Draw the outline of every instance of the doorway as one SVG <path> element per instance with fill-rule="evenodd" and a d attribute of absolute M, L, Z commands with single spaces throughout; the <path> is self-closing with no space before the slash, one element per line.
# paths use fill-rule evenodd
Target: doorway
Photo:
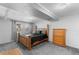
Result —
<path fill-rule="evenodd" d="M 16 24 L 17 34 L 17 41 L 18 41 L 20 34 L 21 28 L 21 24 Z"/>

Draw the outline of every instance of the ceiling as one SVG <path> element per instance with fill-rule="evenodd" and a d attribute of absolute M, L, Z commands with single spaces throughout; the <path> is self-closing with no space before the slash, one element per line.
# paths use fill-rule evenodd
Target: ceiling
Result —
<path fill-rule="evenodd" d="M 6 7 L 14 10 L 18 10 L 20 12 L 28 13 L 29 15 L 29 11 L 31 13 L 30 9 L 31 11 L 30 6 L 30 4 L 26 3 L 0 3 L 0 5 L 2 5 Z"/>
<path fill-rule="evenodd" d="M 33 5 L 33 3 L 0 3 L 0 5 L 7 7 L 7 8 L 20 12 L 21 14 L 25 15 L 23 19 L 26 19 L 24 21 L 28 20 L 29 19 L 29 20 L 32 20 L 30 22 L 39 22 L 41 18 L 42 20 L 47 20 L 48 21 L 48 20 L 54 20 L 55 18 L 54 17 L 57 17 L 59 19 L 63 17 L 73 16 L 72 15 L 79 14 L 79 4 L 78 3 L 36 3 L 37 8 L 35 9 L 34 6 L 32 6 Z M 43 9 L 41 11 L 39 9 L 37 9 L 39 5 L 40 6 L 40 9 Z M 44 12 L 44 11 L 46 11 Z M 43 10 L 43 11 L 42 11 Z M 46 12 L 47 12 L 47 13 Z M 48 12 L 49 12 L 49 13 Z M 47 14 L 48 13 L 48 14 Z M 29 17 L 29 18 L 28 17 Z M 28 19 L 27 18 L 28 18 Z"/>
<path fill-rule="evenodd" d="M 31 3 L 0 3 L 0 5 L 1 5 L 10 9 L 17 11 L 21 13 L 21 16 L 20 16 L 20 14 L 17 16 L 17 14 L 15 14 L 16 19 L 17 18 L 20 19 L 20 17 L 24 16 L 23 19 L 21 18 L 21 20 L 26 21 L 29 20 L 29 22 L 33 22 L 34 24 L 35 22 L 39 22 L 40 21 L 40 19 L 44 19 L 44 20 L 47 20 L 50 19 L 51 17 L 47 16 L 47 15 L 37 10 L 35 8 L 34 9 Z M 11 14 L 14 14 L 14 13 L 11 13 Z M 18 17 L 19 15 L 20 17 Z M 13 17 L 14 17 L 14 16 Z M 24 20 L 23 20 L 24 19 Z"/>
<path fill-rule="evenodd" d="M 42 7 L 43 6 L 49 10 L 49 11 L 54 13 L 56 16 L 60 18 L 70 16 L 77 14 L 79 14 L 79 3 L 48 3 L 46 4 L 42 3 Z"/>

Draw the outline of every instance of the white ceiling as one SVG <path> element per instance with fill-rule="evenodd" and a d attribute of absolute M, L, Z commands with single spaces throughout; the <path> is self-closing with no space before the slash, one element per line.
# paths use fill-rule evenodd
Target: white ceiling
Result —
<path fill-rule="evenodd" d="M 46 13 L 40 12 L 39 10 L 36 10 L 35 8 L 34 9 L 32 5 L 33 3 L 31 4 L 31 3 L 0 3 L 0 5 L 7 7 L 7 8 L 14 10 L 19 13 L 18 14 L 15 14 L 11 16 L 11 14 L 9 12 L 10 16 L 9 17 L 14 17 L 14 15 L 15 15 L 15 18 L 17 18 L 24 21 L 26 21 L 29 20 L 29 22 L 39 22 L 40 19 L 49 20 L 49 19 L 54 20 L 52 19 L 53 16 L 53 14 L 52 17 L 49 17 L 49 15 L 45 14 Z M 67 17 L 67 16 L 72 16 L 72 15 L 79 14 L 79 4 L 78 3 L 39 3 L 40 5 L 58 17 L 58 18 Z M 18 17 L 17 15 L 19 15 Z M 22 17 L 20 18 L 20 17 Z M 20 12 L 20 13 L 19 12 Z M 13 14 L 13 13 L 12 13 Z M 21 14 L 21 15 L 20 14 Z"/>
<path fill-rule="evenodd" d="M 27 15 L 27 14 L 30 15 L 32 14 L 30 14 L 31 12 L 31 8 L 30 4 L 26 3 L 0 3 L 0 5 L 2 5 L 6 7 L 11 9 L 16 10 L 23 13 Z"/>
<path fill-rule="evenodd" d="M 77 14 L 79 14 L 79 3 L 49 3 L 45 4 L 43 3 L 42 5 L 49 10 L 51 11 L 49 12 L 53 12 L 56 16 L 60 18 L 70 16 Z"/>
<path fill-rule="evenodd" d="M 13 19 L 17 19 L 18 21 L 21 20 L 19 21 L 23 20 L 21 21 L 31 22 L 36 23 L 34 22 L 39 22 L 41 18 L 42 19 L 48 19 L 48 16 L 42 13 L 42 14 L 41 16 L 41 12 L 38 11 L 34 8 L 33 7 L 31 3 L 0 3 L 0 5 L 1 5 L 8 8 L 9 9 L 10 9 L 8 13 L 8 17 Z M 39 15 L 40 13 L 40 17 Z M 38 13 L 38 14 L 37 15 L 37 13 Z M 42 18 L 42 16 L 43 16 L 43 17 Z M 50 18 L 50 17 L 49 16 L 49 18 Z"/>

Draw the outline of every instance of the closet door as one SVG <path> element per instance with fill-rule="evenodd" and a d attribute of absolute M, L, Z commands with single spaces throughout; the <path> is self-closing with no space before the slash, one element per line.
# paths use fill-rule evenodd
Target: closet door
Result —
<path fill-rule="evenodd" d="M 60 46 L 66 47 L 65 36 L 65 34 L 66 30 L 64 29 L 54 29 L 53 32 L 53 43 Z"/>

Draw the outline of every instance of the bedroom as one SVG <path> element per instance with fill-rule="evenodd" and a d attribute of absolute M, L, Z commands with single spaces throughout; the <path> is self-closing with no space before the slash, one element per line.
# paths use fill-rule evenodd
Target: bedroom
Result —
<path fill-rule="evenodd" d="M 24 55 L 79 55 L 79 40 L 78 42 L 79 36 L 78 37 L 79 33 L 78 22 L 79 16 L 78 18 L 79 12 L 79 7 L 79 3 L 0 3 L 0 29 L 1 27 L 0 32 L 0 53 L 3 54 L 10 53 L 5 51 L 7 51 L 11 49 L 15 49 L 13 50 L 15 51 L 19 49 L 19 52 L 21 52 L 23 56 Z M 65 36 L 62 37 L 65 39 L 61 40 L 63 39 L 59 40 L 61 41 L 60 43 L 58 39 L 56 36 L 56 40 L 54 40 L 55 36 L 54 38 L 54 32 L 55 34 L 54 30 L 57 31 L 59 30 L 57 29 L 61 30 L 65 30 L 64 33 Z M 58 34 L 61 35 L 61 33 Z M 31 46 L 35 45 L 34 46 L 34 47 Z M 62 46 L 64 47 L 61 47 Z"/>

